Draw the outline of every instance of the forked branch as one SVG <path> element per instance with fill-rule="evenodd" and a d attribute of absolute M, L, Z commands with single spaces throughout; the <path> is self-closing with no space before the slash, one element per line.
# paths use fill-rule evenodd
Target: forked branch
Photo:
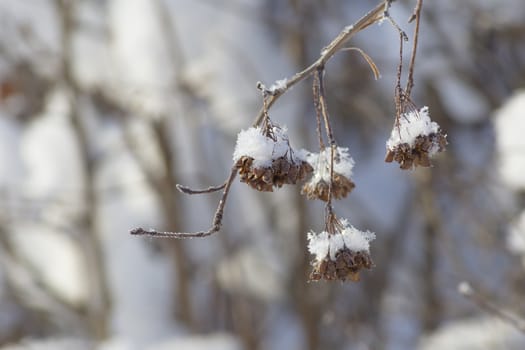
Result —
<path fill-rule="evenodd" d="M 414 83 L 413 79 L 415 63 L 416 54 L 417 50 L 419 33 L 420 27 L 420 19 L 423 0 L 417 0 L 417 2 L 413 13 L 409 21 L 410 22 L 415 21 L 413 44 L 411 56 L 409 65 L 409 69 L 407 83 L 405 90 L 406 96 L 410 98 L 411 91 L 413 87 Z"/>
<path fill-rule="evenodd" d="M 225 184 L 223 193 L 217 208 L 210 228 L 206 231 L 202 231 L 190 233 L 185 233 L 164 231 L 159 231 L 152 229 L 147 230 L 141 227 L 130 230 L 131 235 L 144 235 L 156 237 L 181 238 L 187 238 L 204 237 L 209 236 L 219 231 L 222 225 L 222 221 L 224 209 L 231 185 L 237 174 L 237 167 L 233 165 L 230 175 Z"/>
<path fill-rule="evenodd" d="M 336 38 L 323 49 L 319 58 L 313 63 L 302 71 L 297 73 L 290 78 L 285 80 L 281 88 L 274 92 L 267 102 L 268 109 L 284 94 L 293 86 L 314 74 L 319 68 L 324 67 L 329 60 L 339 51 L 343 49 L 347 42 L 356 34 L 367 27 L 382 20 L 388 12 L 392 0 L 383 1 L 353 24 L 345 27 Z M 255 126 L 259 125 L 264 115 L 264 109 L 261 109 L 256 118 L 253 125 Z"/>
<path fill-rule="evenodd" d="M 264 101 L 264 106 L 259 112 L 253 124 L 254 128 L 258 126 L 263 122 L 269 108 L 283 95 L 293 86 L 318 72 L 322 74 L 326 63 L 339 51 L 344 50 L 347 42 L 356 34 L 367 27 L 378 22 L 387 16 L 390 5 L 393 0 L 384 0 L 374 8 L 354 23 L 344 28 L 335 39 L 334 39 L 322 50 L 319 58 L 313 63 L 302 71 L 295 74 L 289 79 L 280 80 L 267 91 L 262 91 L 265 96 Z M 194 194 L 211 193 L 224 189 L 213 219 L 212 225 L 209 230 L 192 233 L 164 232 L 151 229 L 147 230 L 140 227 L 129 231 L 134 235 L 146 235 L 156 237 L 183 238 L 198 237 L 205 237 L 219 231 L 221 227 L 224 209 L 225 205 L 231 185 L 237 173 L 238 167 L 233 164 L 231 172 L 227 180 L 221 185 L 199 190 L 194 190 L 185 186 L 177 185 L 177 189 L 186 194 Z M 332 136 L 330 138 L 332 153 L 332 165 L 335 144 Z M 327 130 L 331 136 L 331 131 L 325 117 L 325 126 L 327 126 Z M 320 95 L 325 94 L 321 90 Z M 263 87 L 262 83 L 257 85 Z"/>

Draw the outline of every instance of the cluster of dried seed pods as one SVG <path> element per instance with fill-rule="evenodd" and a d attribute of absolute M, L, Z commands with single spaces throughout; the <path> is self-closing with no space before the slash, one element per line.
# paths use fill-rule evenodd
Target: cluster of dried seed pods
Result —
<path fill-rule="evenodd" d="M 373 263 L 369 253 L 365 251 L 354 252 L 347 248 L 344 248 L 336 253 L 335 260 L 332 260 L 328 254 L 323 260 L 314 262 L 312 271 L 310 275 L 310 281 L 328 280 L 329 281 L 335 280 L 346 281 L 360 281 L 359 271 L 365 268 L 370 270 L 373 265 Z"/>
<path fill-rule="evenodd" d="M 274 187 L 280 188 L 284 184 L 294 184 L 304 180 L 313 169 L 306 161 L 293 157 L 289 157 L 286 155 L 272 160 L 270 167 L 254 167 L 254 158 L 248 156 L 244 156 L 239 159 L 236 164 L 239 172 L 241 182 L 245 182 L 251 187 L 259 191 L 268 192 L 272 192 Z"/>
<path fill-rule="evenodd" d="M 333 214 L 327 218 L 327 230 L 320 233 L 309 232 L 308 237 L 309 242 L 308 246 L 310 253 L 314 255 L 314 259 L 312 262 L 313 269 L 310 275 L 310 281 L 315 281 L 324 280 L 331 281 L 335 280 L 346 281 L 359 281 L 359 274 L 362 269 L 368 269 L 372 268 L 373 264 L 370 254 L 370 241 L 375 238 L 375 234 L 368 231 L 364 232 L 357 229 L 349 224 L 347 220 L 336 220 Z"/>
<path fill-rule="evenodd" d="M 387 142 L 387 151 L 385 161 L 390 162 L 396 161 L 400 164 L 400 168 L 405 170 L 417 167 L 431 167 L 430 158 L 437 153 L 444 151 L 447 144 L 446 135 L 442 132 L 437 123 L 431 121 L 428 107 L 423 107 L 419 111 L 414 109 L 399 116 L 392 131 L 391 136 Z"/>
<path fill-rule="evenodd" d="M 386 162 L 396 161 L 400 164 L 400 168 L 404 170 L 419 166 L 424 167 L 431 167 L 430 157 L 437 152 L 441 152 L 444 150 L 447 143 L 445 135 L 439 130 L 437 133 L 432 133 L 428 135 L 418 135 L 415 140 L 413 146 L 407 143 L 403 143 L 398 145 L 392 149 L 388 149 L 385 159 Z"/>
<path fill-rule="evenodd" d="M 323 201 L 328 201 L 329 193 L 329 189 L 330 183 L 324 180 L 320 180 L 316 182 L 308 182 L 303 185 L 301 192 L 301 194 L 306 195 L 307 199 L 313 200 L 314 199 L 319 199 Z M 340 174 L 335 173 L 333 178 L 332 187 L 332 198 L 336 199 L 340 199 L 344 198 L 351 192 L 355 185 L 350 179 Z"/>
<path fill-rule="evenodd" d="M 349 154 L 347 148 L 337 147 L 334 150 L 333 178 L 331 180 L 331 148 L 322 149 L 319 153 L 310 153 L 306 152 L 305 158 L 310 163 L 313 168 L 313 174 L 309 181 L 303 185 L 301 193 L 311 200 L 318 199 L 327 202 L 329 198 L 330 182 L 332 183 L 332 198 L 339 200 L 346 197 L 352 190 L 355 186 L 351 179 L 354 162 L 352 158 Z"/>

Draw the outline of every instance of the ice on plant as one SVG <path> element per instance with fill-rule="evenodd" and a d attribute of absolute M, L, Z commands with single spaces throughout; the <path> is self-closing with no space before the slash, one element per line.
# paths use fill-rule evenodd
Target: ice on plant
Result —
<path fill-rule="evenodd" d="M 268 90 L 272 93 L 280 92 L 285 90 L 287 85 L 287 79 L 285 78 L 286 79 L 277 80 Z"/>
<path fill-rule="evenodd" d="M 361 231 L 357 229 L 353 226 L 349 224 L 345 219 L 342 224 L 346 227 L 342 232 L 344 243 L 347 248 L 352 251 L 362 251 L 369 252 L 370 244 L 369 242 L 375 239 L 375 233 L 368 231 Z"/>
<path fill-rule="evenodd" d="M 313 176 L 311 182 L 318 182 L 322 180 L 326 182 L 330 182 L 330 171 L 331 149 L 330 147 L 323 149 L 320 153 L 311 153 L 303 150 L 299 155 L 305 158 L 308 163 L 314 168 Z M 337 173 L 347 178 L 351 177 L 353 172 L 352 172 L 355 162 L 349 153 L 348 148 L 342 147 L 337 147 L 335 151 L 334 164 L 334 173 Z"/>
<path fill-rule="evenodd" d="M 274 145 L 272 158 L 275 159 L 285 156 L 286 154 L 290 152 L 290 147 L 287 128 L 285 127 L 273 127 L 273 133 L 276 139 Z"/>
<path fill-rule="evenodd" d="M 337 252 L 338 252 L 344 249 L 345 244 L 342 235 L 339 233 L 330 236 L 329 247 L 329 249 L 330 259 L 335 261 Z"/>
<path fill-rule="evenodd" d="M 314 232 L 308 232 L 308 238 L 309 242 L 308 247 L 309 252 L 316 257 L 316 261 L 321 261 L 329 254 L 331 260 L 335 260 L 337 252 L 343 250 L 345 247 L 351 251 L 356 252 L 364 252 L 369 253 L 370 245 L 370 241 L 375 240 L 375 234 L 369 231 L 361 231 L 349 224 L 347 220 L 342 220 L 341 223 L 344 228 L 342 231 L 331 234 L 325 231 L 318 234 Z"/>
<path fill-rule="evenodd" d="M 252 127 L 246 130 L 242 130 L 238 135 L 236 144 L 233 155 L 234 162 L 237 162 L 242 156 L 248 156 L 254 159 L 253 165 L 256 167 L 266 167 L 271 165 L 274 146 L 274 141 L 263 134 L 261 128 L 257 127 L 257 128 Z"/>
<path fill-rule="evenodd" d="M 399 128 L 396 124 L 393 129 L 391 135 L 386 144 L 388 149 L 392 149 L 401 144 L 406 143 L 413 147 L 417 137 L 421 135 L 429 135 L 433 133 L 437 133 L 440 129 L 438 124 L 430 119 L 429 109 L 426 105 L 418 111 L 415 110 L 402 114 L 399 119 Z"/>
<path fill-rule="evenodd" d="M 312 231 L 308 232 L 308 249 L 311 254 L 316 256 L 316 260 L 321 260 L 328 255 L 329 251 L 330 243 L 328 232 L 324 231 L 318 234 Z"/>
<path fill-rule="evenodd" d="M 241 157 L 246 156 L 250 157 L 254 159 L 253 164 L 254 167 L 270 167 L 272 164 L 272 160 L 277 159 L 291 153 L 288 135 L 286 127 L 273 126 L 272 131 L 275 140 L 263 134 L 263 130 L 259 127 L 252 127 L 246 130 L 242 130 L 238 135 L 236 144 L 233 155 L 234 162 L 237 162 Z M 300 157 L 295 157 L 291 160 L 300 159 Z"/>

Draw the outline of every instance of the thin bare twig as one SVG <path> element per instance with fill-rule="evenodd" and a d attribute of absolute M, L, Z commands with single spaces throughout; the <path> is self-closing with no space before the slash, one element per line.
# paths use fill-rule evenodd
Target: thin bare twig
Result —
<path fill-rule="evenodd" d="M 326 63 L 333 56 L 339 51 L 343 49 L 348 40 L 361 30 L 381 20 L 387 12 L 392 0 L 384 0 L 352 25 L 347 26 L 340 32 L 338 36 L 323 49 L 319 58 L 312 64 L 302 71 L 297 73 L 289 79 L 281 81 L 278 89 L 267 90 L 261 82 L 256 85 L 263 93 L 263 100 L 264 104 L 254 121 L 253 126 L 258 126 L 268 118 L 268 109 L 284 94 L 293 86 L 305 79 L 316 72 L 323 71 Z M 184 238 L 195 237 L 205 237 L 210 235 L 219 231 L 222 224 L 222 219 L 225 203 L 232 183 L 237 173 L 237 167 L 234 165 L 229 177 L 225 182 L 223 194 L 216 211 L 213 221 L 212 226 L 209 230 L 192 233 L 164 232 L 153 230 L 146 230 L 140 227 L 129 231 L 134 235 L 147 235 L 157 237 Z M 191 194 L 208 193 L 220 190 L 220 186 L 214 187 L 204 190 L 193 190 L 181 185 L 177 185 L 178 189 L 185 193 Z M 332 148 L 332 168 L 333 164 L 335 142 L 331 133 L 327 117 L 326 116 L 325 121 Z M 331 188 L 330 186 L 327 208 L 331 211 Z"/>
<path fill-rule="evenodd" d="M 317 69 L 316 74 L 316 78 L 319 83 L 319 103 L 321 111 L 322 116 L 325 124 L 325 128 L 330 145 L 331 150 L 330 157 L 330 180 L 328 193 L 328 197 L 326 205 L 326 212 L 327 218 L 326 222 L 328 223 L 330 218 L 333 216 L 332 197 L 334 177 L 333 167 L 334 163 L 336 142 L 333 133 L 330 122 L 325 95 L 324 80 L 324 67 L 322 66 Z"/>
<path fill-rule="evenodd" d="M 461 282 L 458 286 L 458 291 L 465 297 L 471 300 L 479 306 L 479 307 L 492 314 L 514 327 L 521 332 L 525 334 L 525 319 L 524 319 L 517 315 L 508 311 L 502 309 L 490 301 L 477 291 L 467 282 Z"/>
<path fill-rule="evenodd" d="M 179 184 L 176 185 L 177 190 L 178 190 L 183 193 L 191 195 L 198 194 L 203 194 L 216 192 L 221 190 L 224 189 L 227 184 L 227 181 L 222 184 L 217 186 L 211 186 L 205 189 L 199 189 L 195 190 L 183 185 Z"/>
<path fill-rule="evenodd" d="M 313 97 L 314 105 L 316 113 L 316 128 L 319 144 L 320 150 L 323 150 L 325 147 L 322 134 L 322 124 L 321 126 L 322 113 L 320 103 L 320 93 L 319 88 L 320 90 L 319 84 L 320 84 L 318 75 L 316 73 L 313 80 Z"/>
<path fill-rule="evenodd" d="M 362 49 L 355 47 L 350 47 L 342 49 L 342 51 L 355 51 L 359 52 L 368 64 L 372 71 L 374 75 L 375 80 L 379 79 L 381 75 L 379 69 L 371 57 L 367 54 Z"/>
<path fill-rule="evenodd" d="M 209 236 L 219 231 L 222 225 L 222 221 L 224 209 L 229 192 L 232 184 L 237 174 L 237 167 L 233 166 L 231 170 L 230 176 L 226 182 L 222 196 L 220 200 L 213 219 L 212 226 L 206 231 L 202 231 L 191 233 L 169 232 L 170 231 L 165 232 L 154 230 L 153 229 L 147 230 L 141 227 L 135 228 L 129 232 L 133 235 L 145 235 L 154 237 L 177 238 L 187 238 L 204 237 Z"/>
<path fill-rule="evenodd" d="M 399 132 L 399 127 L 400 123 L 399 118 L 403 111 L 403 105 L 404 93 L 401 87 L 401 80 L 403 60 L 403 46 L 404 40 L 403 36 L 400 31 L 400 41 L 399 58 L 399 62 L 397 70 L 397 74 L 395 90 L 394 97 L 395 101 L 396 113 L 395 125 Z"/>
<path fill-rule="evenodd" d="M 413 44 L 409 66 L 409 69 L 407 83 L 405 90 L 405 93 L 408 98 L 410 98 L 411 91 L 414 85 L 413 77 L 414 73 L 415 61 L 417 49 L 419 32 L 420 26 L 420 15 L 422 7 L 423 0 L 417 0 L 417 3 L 413 13 L 409 21 L 410 22 L 415 19 L 415 24 L 414 33 Z"/>
<path fill-rule="evenodd" d="M 392 2 L 387 0 L 382 2 L 362 17 L 352 25 L 346 26 L 332 42 L 323 49 L 319 58 L 313 63 L 302 71 L 297 73 L 289 79 L 286 80 L 286 85 L 268 100 L 268 109 L 284 94 L 292 87 L 316 72 L 319 67 L 324 67 L 328 60 L 344 47 L 345 44 L 356 34 L 360 31 L 384 18 L 386 11 Z M 264 112 L 261 108 L 253 124 L 255 126 L 259 125 L 264 116 Z"/>

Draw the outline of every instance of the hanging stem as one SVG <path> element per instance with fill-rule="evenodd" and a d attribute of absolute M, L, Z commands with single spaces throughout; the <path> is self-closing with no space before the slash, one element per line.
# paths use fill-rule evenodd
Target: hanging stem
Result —
<path fill-rule="evenodd" d="M 394 96 L 395 100 L 396 112 L 395 126 L 399 129 L 400 121 L 400 116 L 403 112 L 403 105 L 404 95 L 403 90 L 401 87 L 401 80 L 403 61 L 403 53 L 404 37 L 400 32 L 400 41 L 399 58 L 399 62 L 397 70 L 397 76 Z"/>
<path fill-rule="evenodd" d="M 316 120 L 317 124 L 316 126 L 320 149 L 320 151 L 323 151 L 325 147 L 322 135 L 322 129 L 321 124 L 322 114 L 320 102 L 320 83 L 319 79 L 318 74 L 315 74 L 313 80 L 313 97 L 314 105 L 316 113 Z"/>
<path fill-rule="evenodd" d="M 325 95 L 324 80 L 324 66 L 322 66 L 317 69 L 316 74 L 316 78 L 319 83 L 319 102 L 322 116 L 325 124 L 325 128 L 330 145 L 331 149 L 330 158 L 330 179 L 328 197 L 326 206 L 327 224 L 331 219 L 332 215 L 333 217 L 332 197 L 334 174 L 333 168 L 335 156 L 336 142 L 332 130 L 329 117 Z"/>
<path fill-rule="evenodd" d="M 411 91 L 414 85 L 413 77 L 414 73 L 415 61 L 418 43 L 418 39 L 420 26 L 420 17 L 422 6 L 423 0 L 417 0 L 417 3 L 413 13 L 409 21 L 410 22 L 415 19 L 415 23 L 413 44 L 409 66 L 409 70 L 406 88 L 405 89 L 406 97 L 410 99 Z"/>

